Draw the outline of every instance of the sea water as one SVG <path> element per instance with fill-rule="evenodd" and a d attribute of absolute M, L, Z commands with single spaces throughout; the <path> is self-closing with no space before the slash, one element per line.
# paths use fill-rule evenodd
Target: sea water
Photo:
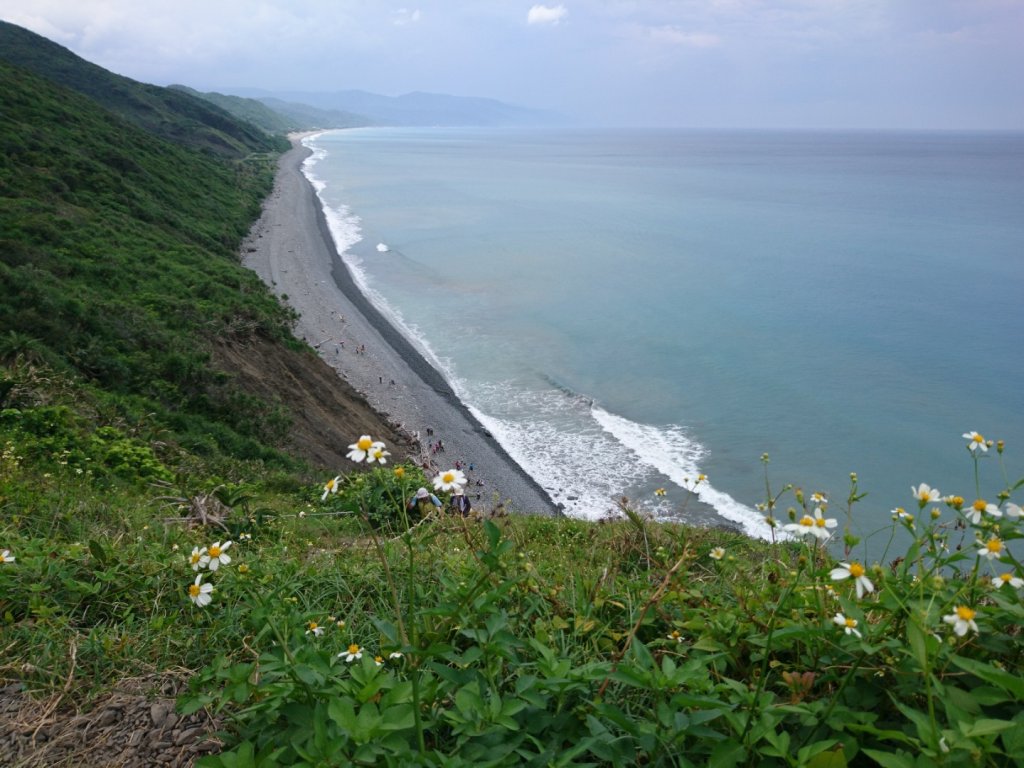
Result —
<path fill-rule="evenodd" d="M 946 494 L 993 497 L 1005 484 L 994 448 L 980 463 L 980 487 L 962 433 L 972 430 L 1006 442 L 1005 468 L 1013 480 L 1024 474 L 1024 134 L 626 131 L 377 128 L 327 132 L 306 140 L 314 152 L 305 169 L 319 191 L 340 250 L 359 283 L 445 374 L 459 395 L 512 455 L 572 515 L 594 518 L 607 514 L 622 496 L 661 517 L 712 523 L 724 519 L 754 535 L 769 535 L 760 510 L 768 482 L 774 494 L 787 483 L 830 497 L 829 512 L 879 551 L 894 507 L 914 507 L 910 486 L 925 482 Z M 865 496 L 848 521 L 844 511 L 853 472 Z"/>

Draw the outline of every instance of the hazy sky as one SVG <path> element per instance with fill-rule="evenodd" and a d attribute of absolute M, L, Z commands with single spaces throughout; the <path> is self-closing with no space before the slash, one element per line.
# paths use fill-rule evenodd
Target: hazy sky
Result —
<path fill-rule="evenodd" d="M 119 74 L 155 84 L 181 83 L 202 90 L 230 91 L 238 87 L 320 91 L 360 89 L 391 95 L 417 90 L 496 98 L 525 106 L 553 109 L 592 122 L 713 127 L 992 128 L 1024 129 L 1024 0 L 550 0 L 542 3 L 514 0 L 105 0 L 4 0 L 0 18 L 28 28 Z"/>

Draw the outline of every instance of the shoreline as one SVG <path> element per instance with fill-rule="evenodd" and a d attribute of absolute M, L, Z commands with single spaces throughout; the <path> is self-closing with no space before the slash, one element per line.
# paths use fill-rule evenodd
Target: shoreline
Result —
<path fill-rule="evenodd" d="M 313 152 L 300 141 L 315 132 L 289 135 L 293 147 L 279 158 L 273 191 L 264 202 L 262 214 L 243 243 L 242 264 L 255 271 L 282 301 L 297 312 L 295 335 L 302 338 L 382 415 L 420 446 L 420 457 L 411 457 L 429 473 L 453 467 L 459 461 L 469 480 L 465 491 L 477 507 L 495 509 L 508 505 L 513 511 L 558 516 L 562 512 L 539 483 L 523 469 L 473 415 L 444 378 L 359 289 L 337 249 L 318 193 L 303 171 L 303 163 Z M 424 441 L 443 441 L 444 450 L 435 453 L 425 449 Z"/>

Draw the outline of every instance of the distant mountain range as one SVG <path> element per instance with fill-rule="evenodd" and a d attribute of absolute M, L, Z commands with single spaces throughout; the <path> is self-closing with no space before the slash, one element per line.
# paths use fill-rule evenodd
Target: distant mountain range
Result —
<path fill-rule="evenodd" d="M 548 124 L 564 122 L 564 118 L 556 113 L 511 105 L 494 99 L 419 92 L 393 97 L 357 90 L 330 92 L 290 91 L 280 92 L 235 88 L 236 95 L 253 98 L 281 113 L 318 121 L 320 127 L 347 127 L 359 125 L 420 126 L 506 126 Z"/>
<path fill-rule="evenodd" d="M 204 93 L 182 84 L 165 87 L 145 84 L 105 70 L 44 37 L 8 22 L 0 22 L 0 59 L 91 97 L 126 120 L 175 142 L 227 156 L 244 156 L 249 153 L 283 148 L 281 136 L 292 131 L 367 126 L 503 126 L 548 125 L 566 121 L 556 113 L 511 105 L 493 99 L 418 92 L 393 97 L 357 90 L 331 92 L 279 91 L 239 88 L 232 94 Z"/>

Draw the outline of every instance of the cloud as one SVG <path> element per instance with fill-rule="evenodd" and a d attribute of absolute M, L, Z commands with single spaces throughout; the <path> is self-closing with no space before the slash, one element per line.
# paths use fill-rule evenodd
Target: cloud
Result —
<path fill-rule="evenodd" d="M 421 18 L 421 13 L 419 9 L 412 10 L 405 8 L 400 8 L 392 13 L 392 23 L 397 26 L 403 26 L 419 22 Z"/>
<path fill-rule="evenodd" d="M 568 9 L 563 5 L 551 6 L 535 5 L 530 8 L 527 18 L 527 24 L 558 24 L 568 16 Z"/>
<path fill-rule="evenodd" d="M 648 27 L 642 28 L 642 36 L 648 40 L 657 43 L 698 48 L 711 48 L 720 44 L 721 38 L 715 34 L 686 32 L 676 26 L 664 25 L 664 26 Z"/>

